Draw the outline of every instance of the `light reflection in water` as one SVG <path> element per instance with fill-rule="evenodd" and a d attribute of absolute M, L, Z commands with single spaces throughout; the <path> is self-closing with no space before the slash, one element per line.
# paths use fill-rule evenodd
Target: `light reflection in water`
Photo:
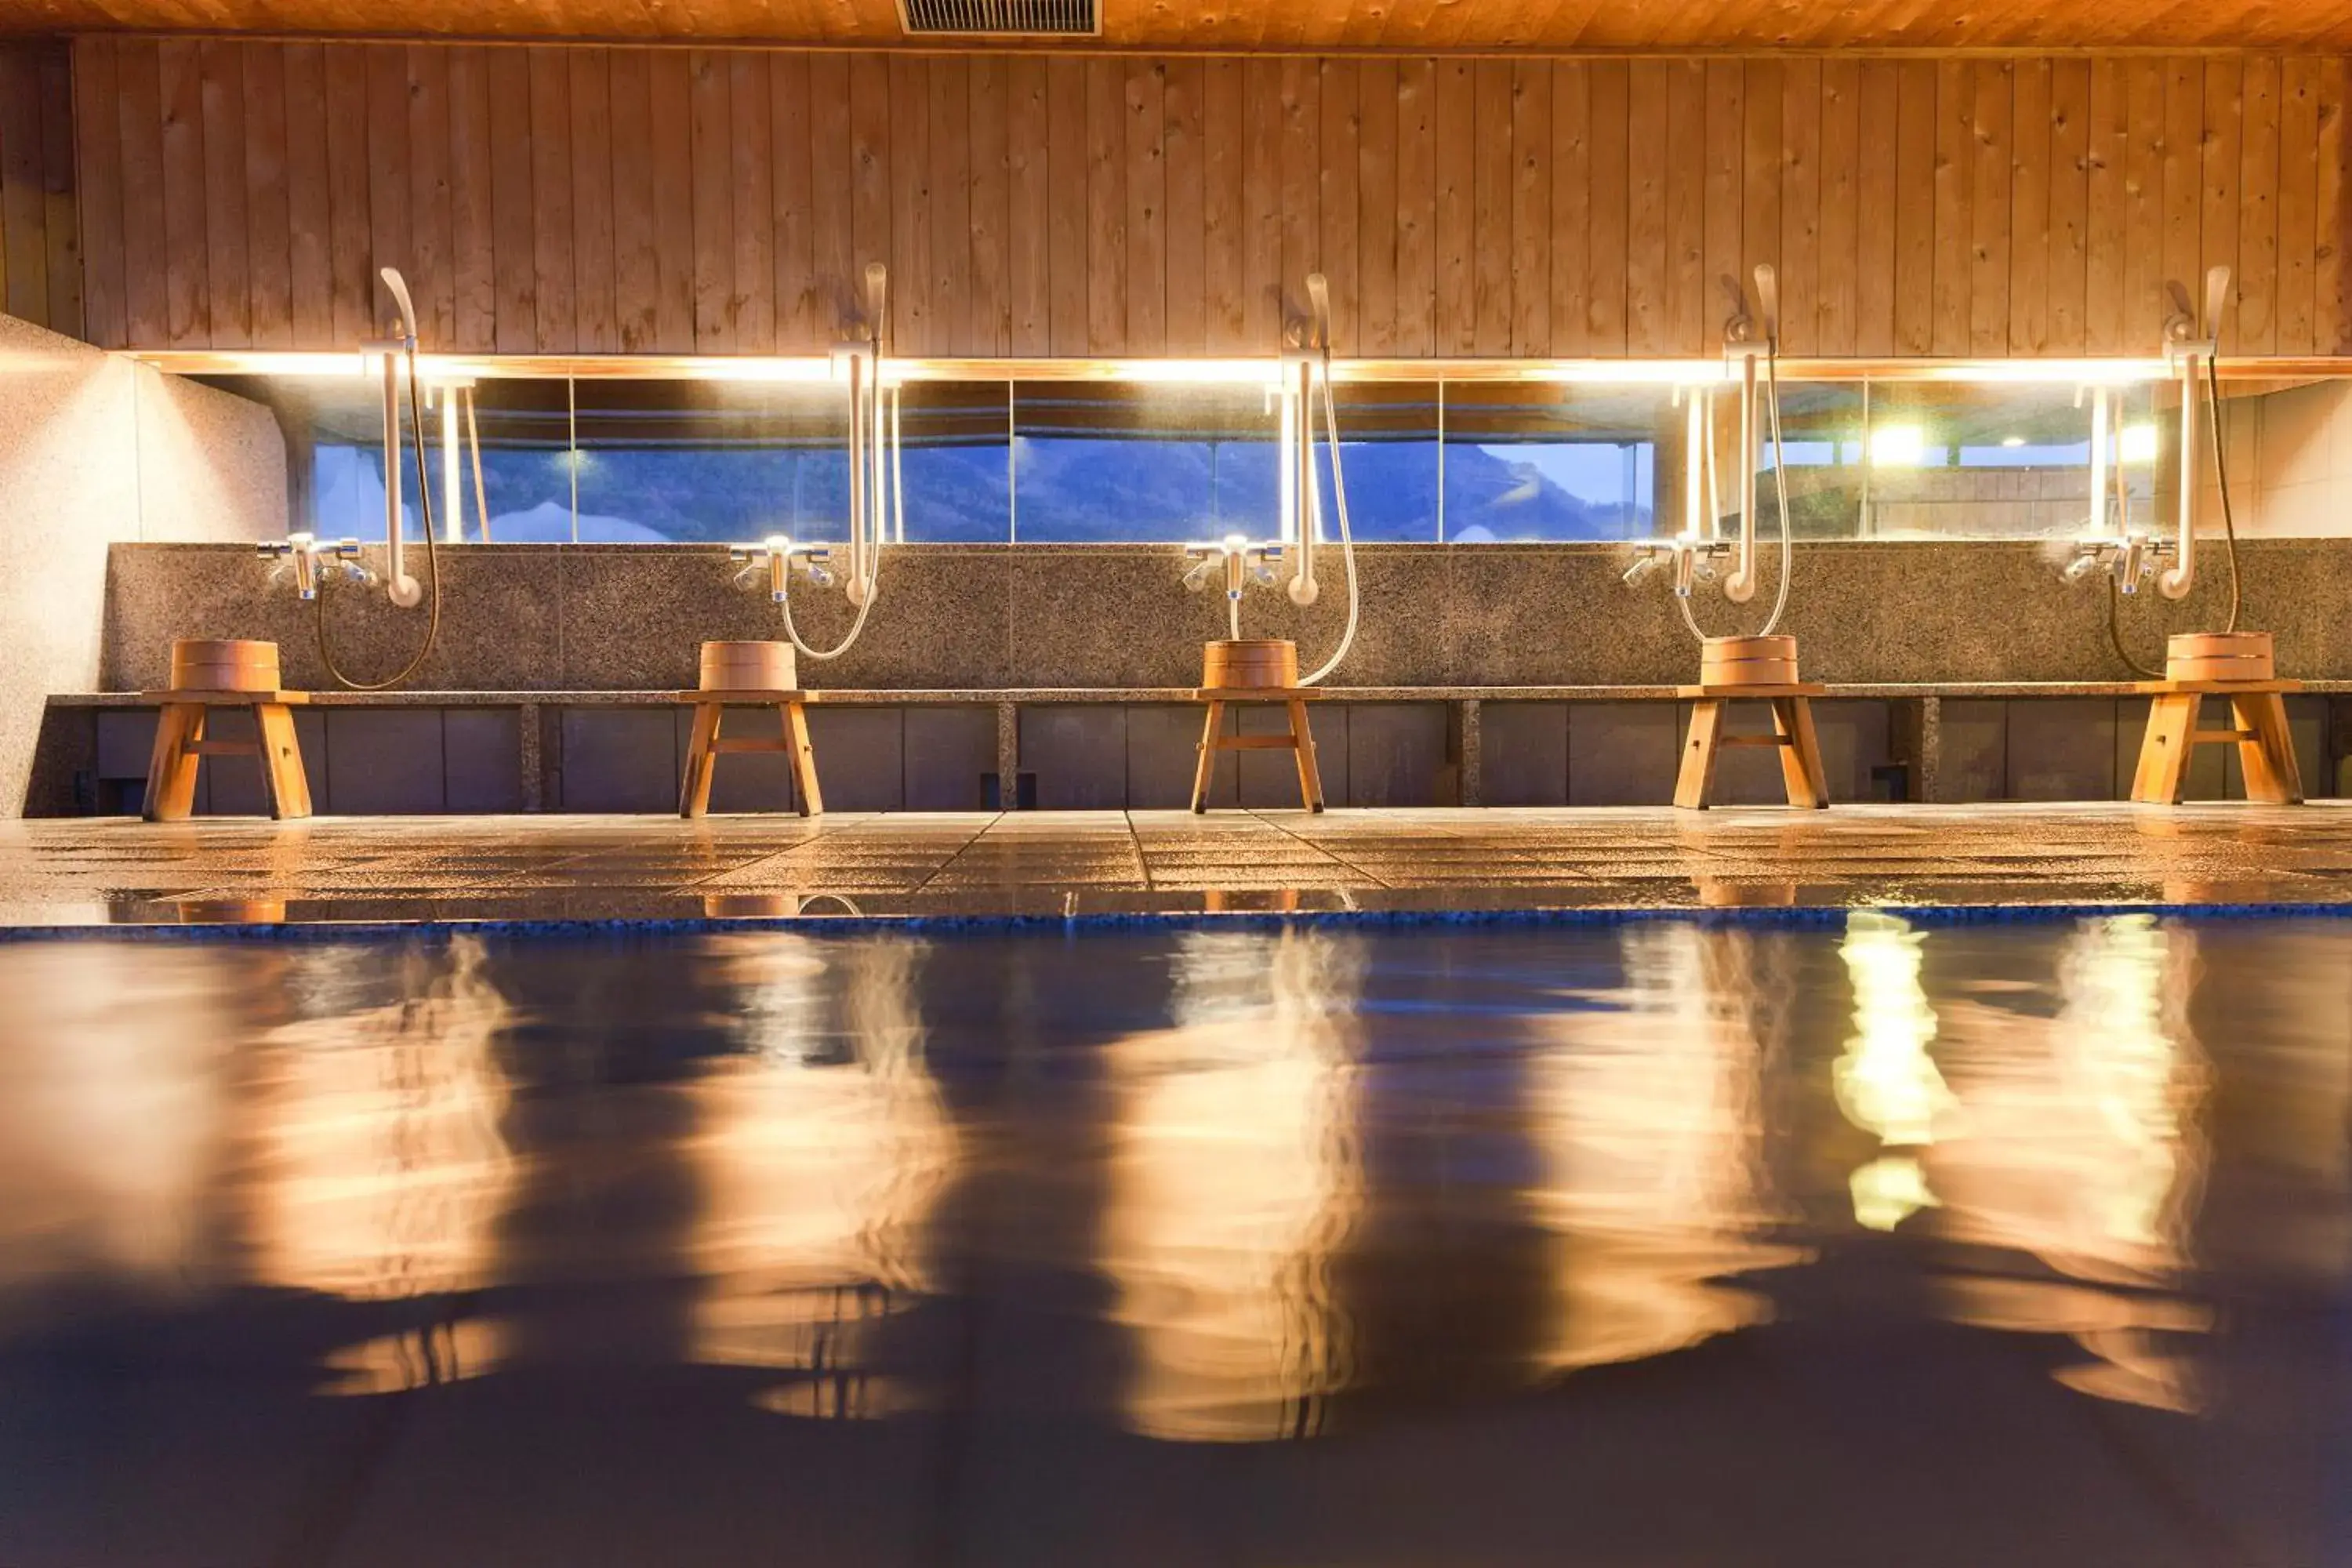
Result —
<path fill-rule="evenodd" d="M 2085 921 L 2059 952 L 2057 1016 L 2042 1020 L 1975 1004 L 1955 1004 L 1947 1027 L 1947 1059 L 1967 1115 L 1969 1136 L 1942 1144 L 1932 1156 L 1936 1184 L 1948 1204 L 1944 1234 L 1967 1244 L 2011 1249 L 2036 1260 L 2057 1277 L 1955 1278 L 1948 1283 L 1954 1316 L 1976 1327 L 2070 1335 L 2096 1359 L 2057 1374 L 2068 1385 L 2104 1397 L 2182 1411 L 2198 1405 L 2192 1366 L 2171 1337 L 2206 1328 L 2205 1313 L 2176 1294 L 2191 1268 L 2188 1227 L 2202 1190 L 2206 1152 L 2200 1121 L 2210 1075 L 2187 1019 L 2198 966 L 2195 935 L 2142 914 Z"/>
<path fill-rule="evenodd" d="M 1767 1122 L 1761 1104 L 1772 938 L 1685 925 L 1633 925 L 1621 934 L 1625 983 L 1611 1012 L 1563 1011 L 1543 1016 L 1555 1041 L 1529 1064 L 1529 1137 L 1544 1159 L 1542 1184 L 1530 1197 L 1535 1213 L 1556 1236 L 1556 1298 L 1542 1369 L 1569 1370 L 1662 1354 L 1766 1320 L 1769 1304 L 1727 1279 L 1801 1260 L 1802 1253 L 1754 1239 L 1774 1219 L 1761 1162 Z"/>
<path fill-rule="evenodd" d="M 1850 1189 L 1856 1221 L 1871 1229 L 1892 1230 L 1910 1215 L 1937 1201 L 1915 1151 L 1935 1144 L 1956 1103 L 1927 1048 L 1937 1036 L 1937 1019 L 1921 981 L 1924 937 L 1899 918 L 1864 910 L 1852 913 L 1840 949 L 1853 994 L 1853 1029 L 1832 1072 L 1837 1104 L 1849 1123 L 1877 1137 L 1885 1152 L 1852 1173 Z"/>
<path fill-rule="evenodd" d="M 1359 1223 L 1365 1195 L 1357 1128 L 1360 1090 L 1354 1010 L 1367 961 L 1361 939 L 1292 928 L 1276 934 L 1187 932 L 1177 953 L 1173 1026 L 1122 1037 L 1108 1046 L 1106 1076 L 1113 1086 L 1110 1188 L 1097 1243 L 1098 1265 L 1116 1288 L 1115 1317 L 1133 1337 L 1132 1368 L 1120 1401 L 1124 1418 L 1137 1430 L 1167 1438 L 1260 1440 L 1319 1431 L 1328 1397 L 1349 1381 L 1349 1332 L 1331 1284 L 1330 1262 Z"/>
<path fill-rule="evenodd" d="M 320 1010 L 267 1031 L 251 1047 L 257 1068 L 247 1093 L 252 1172 L 247 1237 L 256 1282 L 356 1300 L 408 1298 L 478 1289 L 495 1277 L 495 1226 L 516 1174 L 499 1126 L 510 1093 L 493 1047 L 512 1019 L 511 1008 L 488 977 L 487 955 L 478 939 L 459 938 L 444 948 L 410 949 L 399 955 L 401 995 L 372 1005 L 355 1004 L 333 972 L 351 970 L 350 956 L 327 948 L 295 952 L 289 990 L 324 992 Z"/>
<path fill-rule="evenodd" d="M 694 1310 L 689 1354 L 695 1362 L 803 1373 L 761 1397 L 769 1407 L 805 1415 L 875 1416 L 904 1405 L 906 1394 L 872 1373 L 872 1339 L 885 1318 L 935 1285 L 923 1248 L 924 1226 L 960 1156 L 958 1139 L 924 1058 L 925 1031 L 915 990 L 927 949 L 895 938 L 823 944 L 800 937 L 768 934 L 719 939 L 716 973 L 739 999 L 737 1030 L 742 1053 L 714 1061 L 690 1089 L 697 1131 L 687 1147 L 702 1194 L 688 1247 L 706 1287 Z"/>
<path fill-rule="evenodd" d="M 195 1282 L 205 1267 L 199 1231 L 226 1126 L 223 1071 L 239 1037 L 237 980 L 201 953 L 94 943 L 68 943 L 11 952 L 7 982 L 0 984 L 0 1298 L 12 1298 L 53 1281 L 95 1277 L 153 1289 Z"/>
<path fill-rule="evenodd" d="M 372 1001 L 348 952 L 299 949 L 290 957 L 287 988 L 305 1016 L 270 1029 L 253 1043 L 255 1068 L 245 1102 L 249 1162 L 246 1235 L 250 1277 L 257 1284 L 362 1301 L 452 1296 L 493 1283 L 497 1276 L 496 1227 L 517 1178 L 499 1125 L 511 1092 L 494 1049 L 513 1019 L 512 1008 L 489 978 L 488 954 L 478 939 L 460 938 L 443 947 L 401 952 L 392 1000 Z M 328 1358 L 341 1393 L 373 1393 L 484 1374 L 502 1359 L 502 1336 L 495 1321 L 447 1321 L 343 1348 Z"/>

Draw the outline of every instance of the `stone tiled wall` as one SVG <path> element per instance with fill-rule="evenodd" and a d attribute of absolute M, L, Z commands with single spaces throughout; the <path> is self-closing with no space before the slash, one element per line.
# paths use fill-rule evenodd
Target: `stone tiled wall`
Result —
<path fill-rule="evenodd" d="M 1181 590 L 1181 552 L 1160 546 L 933 546 L 886 551 L 879 599 L 862 641 L 838 662 L 802 661 L 812 687 L 947 689 L 1181 686 L 1198 680 L 1201 641 L 1221 634 L 1222 597 Z M 1363 605 L 1358 640 L 1332 685 L 1662 683 L 1688 679 L 1695 647 L 1662 585 L 1623 586 L 1624 555 L 1607 545 L 1390 546 L 1360 549 Z M 466 546 L 441 552 L 446 579 L 440 643 L 411 685 L 439 689 L 645 689 L 692 684 L 699 640 L 782 636 L 766 595 L 735 591 L 724 551 L 706 546 Z M 1838 682 L 2115 679 L 2129 673 L 2109 647 L 2104 588 L 2062 584 L 2053 557 L 2034 543 L 1829 542 L 1800 545 L 1786 628 L 1801 637 L 1808 676 Z M 102 688 L 127 690 L 160 682 L 174 635 L 278 639 L 293 685 L 331 686 L 316 651 L 316 618 L 244 548 L 124 544 L 113 548 L 106 599 Z M 2282 669 L 2308 678 L 2352 676 L 2352 540 L 2258 540 L 2243 546 L 2245 624 L 2277 632 Z M 425 630 L 423 614 L 390 610 L 380 593 L 329 590 L 327 623 L 341 663 L 358 676 L 386 674 L 404 661 Z M 2126 637 L 2144 659 L 2160 657 L 2163 630 L 2218 626 L 2226 610 L 2228 567 L 2218 543 L 2202 554 L 2199 590 L 2180 605 L 2143 595 L 2123 608 Z M 1247 635 L 1297 637 L 1304 660 L 1318 661 L 1337 640 L 1346 599 L 1335 559 L 1321 604 L 1302 613 L 1276 588 L 1253 588 L 1244 612 Z M 1696 606 L 1709 630 L 1754 629 L 1774 592 L 1778 559 L 1768 550 L 1759 601 L 1741 610 L 1706 597 Z M 794 589 L 805 636 L 828 643 L 848 620 L 841 595 Z"/>
<path fill-rule="evenodd" d="M 2241 533 L 2251 538 L 2322 537 L 2352 535 L 2352 382 L 2325 381 L 2225 403 L 2223 422 L 2232 500 Z M 2220 526 L 2221 494 L 2209 468 L 2200 495 L 2200 514 L 2210 528 Z"/>

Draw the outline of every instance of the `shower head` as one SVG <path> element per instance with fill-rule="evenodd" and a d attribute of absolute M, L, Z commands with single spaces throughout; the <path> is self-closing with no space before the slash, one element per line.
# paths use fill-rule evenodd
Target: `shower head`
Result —
<path fill-rule="evenodd" d="M 2209 270 L 2206 279 L 2205 312 L 2202 326 L 2203 336 L 2210 340 L 2219 340 L 2222 315 L 2230 296 L 2231 271 L 2228 265 L 2216 265 Z"/>
<path fill-rule="evenodd" d="M 418 339 L 417 321 L 411 295 L 404 278 L 397 268 L 387 266 L 380 268 L 380 277 L 387 291 L 393 296 L 398 313 L 397 333 L 413 351 Z"/>
<path fill-rule="evenodd" d="M 1756 283 L 1763 331 L 1767 343 L 1777 347 L 1780 300 L 1776 269 L 1769 263 L 1757 265 L 1753 274 Z"/>

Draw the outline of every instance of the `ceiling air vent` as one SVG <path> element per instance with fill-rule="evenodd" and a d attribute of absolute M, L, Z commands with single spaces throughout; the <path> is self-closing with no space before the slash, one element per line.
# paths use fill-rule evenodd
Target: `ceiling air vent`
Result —
<path fill-rule="evenodd" d="M 898 0 L 905 32 L 919 36 L 953 35 L 1003 37 L 1091 37 L 1100 32 L 1099 0 Z"/>

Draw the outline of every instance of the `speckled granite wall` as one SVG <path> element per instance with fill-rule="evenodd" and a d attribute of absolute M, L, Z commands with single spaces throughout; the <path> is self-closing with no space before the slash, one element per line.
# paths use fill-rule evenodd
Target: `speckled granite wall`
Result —
<path fill-rule="evenodd" d="M 251 539 L 283 522 L 287 491 L 283 441 L 268 413 L 247 401 L 152 371 L 0 314 L 0 814 L 21 810 L 47 693 L 91 688 L 100 679 L 104 595 L 110 544 L 145 537 Z"/>
<path fill-rule="evenodd" d="M 1200 641 L 1221 634 L 1223 598 L 1181 590 L 1181 552 L 1155 546 L 915 546 L 886 552 L 880 597 L 862 642 L 836 663 L 802 662 L 810 687 L 948 689 L 1182 686 L 1198 679 Z M 1334 686 L 1653 683 L 1686 679 L 1696 660 L 1692 643 L 1660 582 L 1624 587 L 1622 553 L 1608 546 L 1372 546 L 1360 550 L 1363 626 Z M 687 546 L 467 546 L 441 552 L 447 576 L 441 643 L 411 685 L 441 689 L 635 689 L 691 685 L 699 640 L 782 636 L 765 594 L 735 592 L 723 550 Z M 1787 628 L 1801 637 L 1808 676 L 1832 681 L 2050 680 L 2126 676 L 2107 646 L 2104 588 L 2067 585 L 2037 544 L 1828 543 L 1800 546 Z M 128 690 L 161 683 L 172 636 L 255 637 L 279 640 L 292 685 L 328 685 L 315 648 L 314 616 L 244 548 L 116 544 L 106 592 L 103 688 Z M 2277 632 L 2282 670 L 2305 678 L 2352 677 L 2352 540 L 2266 540 L 2242 545 L 2246 625 Z M 425 618 L 387 608 L 380 592 L 331 591 L 330 627 L 341 661 L 358 676 L 386 674 L 410 655 Z M 2163 629 L 2219 626 L 2226 609 L 2228 571 L 2218 541 L 2202 555 L 2200 590 L 2185 605 L 2146 595 L 2124 605 L 2126 635 L 2146 658 L 2160 655 Z M 1297 636 L 1304 661 L 1319 660 L 1337 637 L 1346 602 L 1335 552 L 1322 604 L 1300 613 L 1278 589 L 1253 589 L 1244 613 L 1248 636 Z M 841 595 L 795 588 L 806 637 L 830 643 L 848 620 Z M 1698 602 L 1702 624 L 1713 632 L 1755 628 L 1773 593 L 1771 554 L 1759 602 L 1737 611 L 1716 595 Z"/>
<path fill-rule="evenodd" d="M 136 537 L 138 493 L 135 427 L 129 415 L 136 373 L 131 365 L 13 318 L 0 315 L 0 809 L 14 816 L 21 807 L 46 694 L 93 682 L 99 676 L 101 597 L 110 541 Z"/>
<path fill-rule="evenodd" d="M 139 526 L 136 537 L 143 541 L 250 542 L 284 535 L 288 513 L 288 455 L 282 434 L 269 411 L 251 401 L 182 377 L 141 369 L 132 381 L 139 444 Z"/>

